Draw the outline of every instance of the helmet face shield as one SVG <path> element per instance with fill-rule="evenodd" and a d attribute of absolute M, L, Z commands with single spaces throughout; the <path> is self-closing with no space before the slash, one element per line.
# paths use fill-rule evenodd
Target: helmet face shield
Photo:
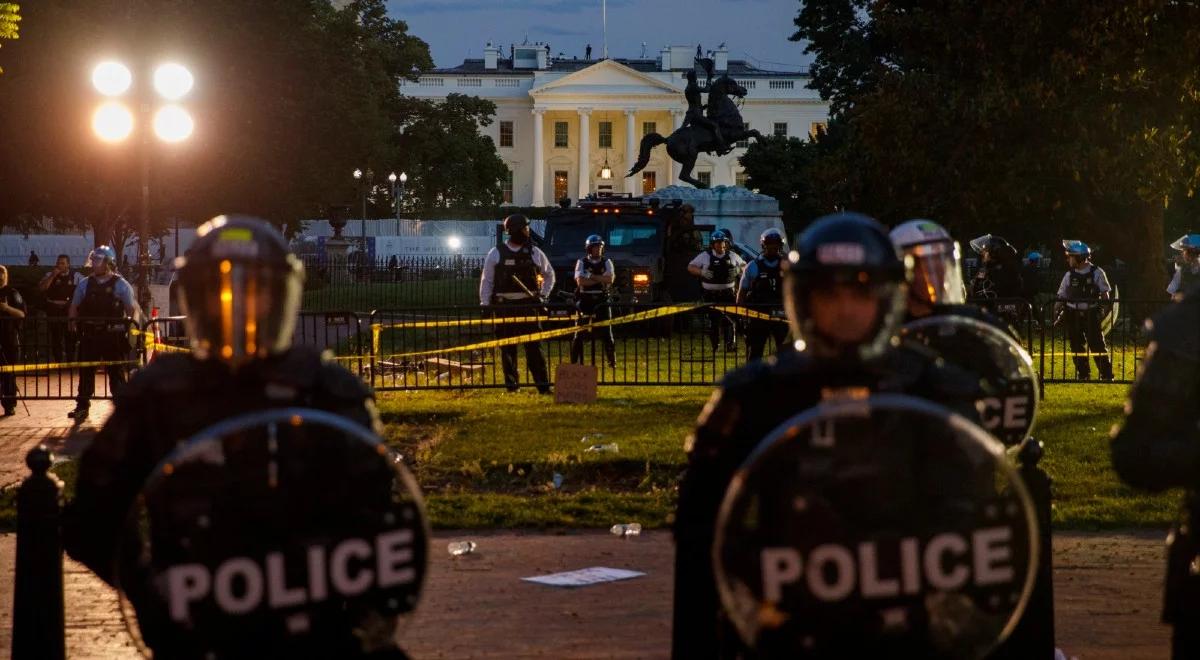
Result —
<path fill-rule="evenodd" d="M 911 256 L 913 264 L 913 272 L 909 295 L 913 299 L 930 304 L 961 304 L 965 302 L 965 289 L 962 272 L 959 247 L 957 243 L 949 242 L 939 242 L 914 246 L 906 249 L 906 253 Z"/>
<path fill-rule="evenodd" d="M 906 283 L 883 274 L 860 271 L 839 270 L 820 274 L 787 273 L 784 277 L 784 303 L 794 336 L 803 342 L 803 348 L 825 357 L 854 355 L 860 358 L 874 357 L 885 350 L 896 331 L 905 309 Z"/>
<path fill-rule="evenodd" d="M 285 351 L 291 344 L 299 309 L 303 280 L 303 266 L 295 256 L 289 253 L 282 237 L 266 223 L 255 219 L 221 217 L 199 228 L 197 241 L 179 263 L 178 286 L 180 302 L 186 315 L 185 323 L 194 352 L 202 359 L 215 358 L 235 364 L 254 358 Z"/>

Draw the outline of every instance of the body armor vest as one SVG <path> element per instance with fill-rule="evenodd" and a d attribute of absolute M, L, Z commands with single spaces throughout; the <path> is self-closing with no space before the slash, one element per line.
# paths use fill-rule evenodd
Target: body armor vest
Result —
<path fill-rule="evenodd" d="M 592 276 L 602 276 L 606 272 L 608 260 L 603 258 L 598 262 L 594 262 L 587 258 L 580 260 L 585 271 Z M 603 295 L 607 292 L 608 286 L 603 284 L 591 283 L 580 287 L 580 293 L 592 297 L 599 297 Z"/>
<path fill-rule="evenodd" d="M 46 291 L 46 299 L 59 302 L 68 302 L 72 299 L 75 289 L 74 274 L 68 271 L 67 273 L 55 276 Z"/>
<path fill-rule="evenodd" d="M 95 276 L 90 276 L 86 282 L 85 294 L 78 310 L 79 316 L 85 319 L 92 318 L 124 319 L 124 305 L 115 293 L 116 285 L 121 278 L 114 274 L 106 282 L 100 283 Z"/>
<path fill-rule="evenodd" d="M 537 294 L 539 287 L 537 280 L 538 268 L 533 261 L 531 245 L 527 244 L 513 251 L 506 243 L 499 246 L 499 260 L 495 272 L 495 294 L 517 294 L 528 295 L 527 291 Z"/>
<path fill-rule="evenodd" d="M 776 260 L 774 265 L 768 265 L 767 260 L 760 256 L 755 260 L 757 272 L 747 296 L 747 302 L 758 303 L 781 304 L 782 300 L 781 260 Z"/>
<path fill-rule="evenodd" d="M 734 282 L 735 274 L 732 261 L 731 253 L 727 250 L 723 255 L 718 257 L 709 249 L 709 269 L 713 277 L 710 283 L 717 284 L 731 284 Z"/>
<path fill-rule="evenodd" d="M 1180 292 L 1185 292 L 1200 285 L 1200 264 L 1184 266 L 1180 268 Z"/>
<path fill-rule="evenodd" d="M 1080 273 L 1073 268 L 1070 272 L 1070 276 L 1067 293 L 1069 299 L 1094 300 L 1099 298 L 1100 292 L 1096 285 L 1094 276 L 1096 268 L 1093 264 L 1086 273 Z"/>

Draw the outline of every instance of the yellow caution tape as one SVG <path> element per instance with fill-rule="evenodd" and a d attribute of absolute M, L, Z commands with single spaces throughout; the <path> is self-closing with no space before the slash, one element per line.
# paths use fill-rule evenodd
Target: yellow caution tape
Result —
<path fill-rule="evenodd" d="M 117 366 L 136 366 L 141 364 L 139 360 L 127 360 L 125 361 L 90 361 L 55 363 L 37 364 L 24 364 L 0 366 L 0 373 L 16 373 L 77 368 Z"/>
<path fill-rule="evenodd" d="M 493 340 L 455 347 L 392 354 L 385 356 L 379 355 L 378 345 L 379 331 L 374 329 L 373 338 L 376 359 L 386 359 L 434 355 L 487 349 L 520 344 L 574 334 L 580 331 L 631 323 L 658 318 L 695 310 L 704 305 L 696 304 L 666 306 L 613 319 L 592 322 L 586 324 L 506 338 Z"/>
<path fill-rule="evenodd" d="M 780 322 L 786 323 L 788 319 L 778 317 L 754 310 L 738 306 L 730 306 L 723 305 L 719 306 L 714 306 L 713 309 L 729 314 L 737 316 L 741 316 L 753 319 Z"/>

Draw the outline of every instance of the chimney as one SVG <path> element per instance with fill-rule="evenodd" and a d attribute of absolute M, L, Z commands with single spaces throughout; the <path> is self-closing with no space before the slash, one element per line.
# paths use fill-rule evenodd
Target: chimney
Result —
<path fill-rule="evenodd" d="M 549 53 L 544 44 L 538 42 L 534 45 L 538 46 L 536 52 L 536 68 L 539 70 L 545 70 L 549 68 Z"/>
<path fill-rule="evenodd" d="M 728 68 L 728 51 L 724 44 L 723 44 L 713 53 L 714 67 L 715 71 L 720 72 L 725 72 Z"/>
<path fill-rule="evenodd" d="M 671 71 L 671 66 L 670 49 L 667 47 L 663 47 L 660 52 L 659 65 L 659 69 L 662 71 Z"/>
<path fill-rule="evenodd" d="M 494 46 L 491 42 L 488 42 L 484 50 L 484 68 L 487 70 L 496 70 L 498 66 L 498 61 L 500 50 L 498 46 Z"/>

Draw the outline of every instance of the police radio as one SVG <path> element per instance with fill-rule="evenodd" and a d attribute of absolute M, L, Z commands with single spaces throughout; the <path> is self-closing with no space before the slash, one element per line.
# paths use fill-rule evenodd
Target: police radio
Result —
<path fill-rule="evenodd" d="M 722 605 L 743 641 L 761 658 L 833 658 L 870 657 L 983 658 L 1010 634 L 1024 609 L 1034 585 L 1038 552 L 1037 520 L 1028 492 L 996 440 L 968 420 L 930 402 L 902 395 L 876 395 L 865 398 L 830 400 L 790 419 L 761 441 L 733 478 L 720 508 L 712 561 Z"/>
<path fill-rule="evenodd" d="M 126 534 L 118 552 L 116 572 L 123 613 L 141 651 L 172 658 L 283 657 L 355 657 L 392 645 L 398 616 L 415 609 L 426 573 L 429 528 L 418 486 L 401 462 L 368 429 L 329 412 L 292 408 L 251 413 L 221 422 L 193 436 L 160 462 L 145 483 L 129 517 Z"/>

